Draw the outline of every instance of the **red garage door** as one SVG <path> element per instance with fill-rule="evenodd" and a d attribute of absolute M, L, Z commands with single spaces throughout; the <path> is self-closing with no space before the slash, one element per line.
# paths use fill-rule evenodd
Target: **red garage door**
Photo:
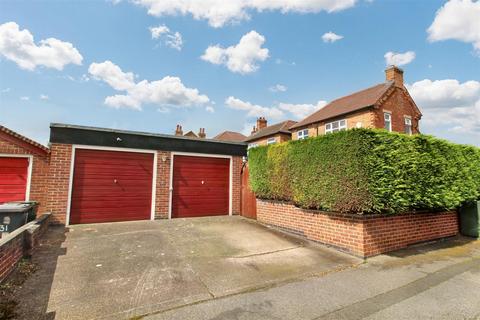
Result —
<path fill-rule="evenodd" d="M 194 217 L 205 216 L 228 215 L 229 211 L 229 184 L 230 160 L 225 158 L 196 157 L 192 156 L 174 156 L 173 171 L 172 217 Z"/>
<path fill-rule="evenodd" d="M 75 153 L 74 174 L 71 199 L 70 224 L 142 220 L 150 219 L 152 202 L 153 154 L 127 152 L 107 151 L 76 149 Z"/>
<path fill-rule="evenodd" d="M 29 162 L 28 158 L 4 157 L 0 157 L 0 203 L 11 201 L 21 201 L 25 200 L 27 187 Z"/>

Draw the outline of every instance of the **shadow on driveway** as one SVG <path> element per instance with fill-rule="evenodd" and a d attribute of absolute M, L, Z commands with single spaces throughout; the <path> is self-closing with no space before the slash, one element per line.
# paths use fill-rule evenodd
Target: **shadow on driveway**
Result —
<path fill-rule="evenodd" d="M 37 270 L 27 278 L 24 283 L 15 289 L 13 299 L 17 304 L 15 311 L 16 314 L 15 319 L 40 319 L 44 320 L 56 319 L 56 311 L 48 310 L 48 306 L 53 283 L 59 257 L 66 255 L 66 249 L 62 247 L 62 243 L 64 243 L 66 230 L 63 226 L 51 226 L 45 235 L 40 241 L 40 245 L 34 253 L 31 261 Z M 17 275 L 13 273 L 10 280 L 14 280 Z"/>

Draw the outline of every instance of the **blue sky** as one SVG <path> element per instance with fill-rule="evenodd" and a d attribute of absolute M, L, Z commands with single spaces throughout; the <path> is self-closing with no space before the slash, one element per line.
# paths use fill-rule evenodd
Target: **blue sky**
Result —
<path fill-rule="evenodd" d="M 213 10 L 207 10 L 208 2 L 185 1 L 182 8 L 178 1 L 144 0 L 118 1 L 1 1 L 0 6 L 0 124 L 47 144 L 50 122 L 58 122 L 164 133 L 173 133 L 177 123 L 186 131 L 205 127 L 209 138 L 224 130 L 248 132 L 258 115 L 265 115 L 270 123 L 298 118 L 324 105 L 328 101 L 383 81 L 386 63 L 398 63 L 404 70 L 407 87 L 424 114 L 421 124 L 421 131 L 461 143 L 480 145 L 480 1 L 466 0 L 439 1 L 317 0 L 306 3 L 290 0 L 280 0 L 273 8 L 270 1 L 231 1 L 231 7 L 225 7 L 225 1 L 211 0 Z M 392 58 L 388 61 L 385 56 L 389 51 Z"/>

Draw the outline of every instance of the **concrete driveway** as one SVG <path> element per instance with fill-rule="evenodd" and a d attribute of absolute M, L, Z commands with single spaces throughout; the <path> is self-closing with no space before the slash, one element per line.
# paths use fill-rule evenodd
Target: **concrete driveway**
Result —
<path fill-rule="evenodd" d="M 62 228 L 52 228 L 33 260 L 39 265 L 39 270 L 31 276 L 17 294 L 28 302 L 19 304 L 19 314 L 26 319 L 128 319 L 149 313 L 167 310 L 220 297 L 272 287 L 276 285 L 341 270 L 362 263 L 362 260 L 273 230 L 241 217 L 213 217 L 201 218 L 71 226 L 67 231 Z"/>

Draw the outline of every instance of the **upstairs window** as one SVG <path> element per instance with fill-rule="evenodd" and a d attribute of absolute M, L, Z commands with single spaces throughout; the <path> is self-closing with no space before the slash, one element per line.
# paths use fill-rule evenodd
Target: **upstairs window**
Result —
<path fill-rule="evenodd" d="M 325 126 L 325 133 L 331 133 L 340 131 L 348 129 L 347 128 L 347 123 L 345 119 L 341 119 L 343 120 L 340 120 L 328 123 Z"/>
<path fill-rule="evenodd" d="M 308 129 L 304 129 L 297 132 L 297 139 L 300 140 L 308 138 Z"/>
<path fill-rule="evenodd" d="M 410 117 L 405 117 L 405 123 L 404 121 L 405 127 L 405 133 L 409 135 L 413 134 L 412 133 L 412 121 Z"/>
<path fill-rule="evenodd" d="M 250 143 L 249 145 L 248 143 L 248 148 L 246 149 L 249 149 L 257 147 L 259 145 L 256 143 Z"/>
<path fill-rule="evenodd" d="M 389 131 L 391 132 L 392 130 L 392 126 L 391 113 L 387 112 L 384 112 L 384 128 Z"/>
<path fill-rule="evenodd" d="M 268 138 L 267 141 L 267 145 L 274 144 L 276 143 L 276 139 L 274 138 Z"/>

